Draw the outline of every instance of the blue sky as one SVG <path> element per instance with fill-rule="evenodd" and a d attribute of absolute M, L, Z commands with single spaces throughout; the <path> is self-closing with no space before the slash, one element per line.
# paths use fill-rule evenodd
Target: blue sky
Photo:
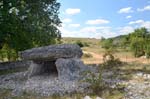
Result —
<path fill-rule="evenodd" d="M 61 32 L 63 37 L 79 37 L 98 38 L 104 37 L 106 38 L 127 34 L 133 31 L 134 29 L 142 27 L 146 27 L 146 28 L 150 29 L 150 0 L 59 0 L 57 1 L 61 3 L 60 12 L 60 16 L 62 23 L 62 27 L 59 28 Z"/>

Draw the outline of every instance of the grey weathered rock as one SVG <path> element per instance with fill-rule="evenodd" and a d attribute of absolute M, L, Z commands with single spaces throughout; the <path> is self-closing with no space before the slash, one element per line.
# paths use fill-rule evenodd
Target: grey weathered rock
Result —
<path fill-rule="evenodd" d="M 74 44 L 62 44 L 60 45 L 52 45 L 43 47 L 35 48 L 27 50 L 20 52 L 20 57 L 25 60 L 51 60 L 53 61 L 59 58 L 81 58 L 82 54 L 83 54 L 82 51 L 78 45 Z"/>
<path fill-rule="evenodd" d="M 87 71 L 95 72 L 96 71 L 94 67 L 84 65 L 84 63 L 79 59 L 75 58 L 71 58 L 65 59 L 61 58 L 54 61 L 32 61 L 28 70 L 28 76 L 30 77 L 38 75 L 54 75 L 58 77 L 59 79 L 64 80 L 76 80 L 82 78 L 82 75 L 79 74 L 82 74 L 82 72 Z"/>
<path fill-rule="evenodd" d="M 76 80 L 80 78 L 81 76 L 82 71 L 87 70 L 85 69 L 86 67 L 81 60 L 74 58 L 70 59 L 58 59 L 55 64 L 56 64 L 57 69 L 58 73 L 58 78 L 61 80 Z"/>
<path fill-rule="evenodd" d="M 0 71 L 8 70 L 19 69 L 27 69 L 28 68 L 30 63 L 32 62 L 30 61 L 16 61 L 14 62 L 6 62 L 0 63 Z"/>
<path fill-rule="evenodd" d="M 64 44 L 60 45 L 54 45 L 43 47 L 35 48 L 27 50 L 24 51 L 20 53 L 21 57 L 26 60 L 32 60 L 30 66 L 29 65 L 28 76 L 30 77 L 38 75 L 48 74 L 52 75 L 54 74 L 61 80 L 67 80 L 69 81 L 78 80 L 83 77 L 80 74 L 84 71 L 91 69 L 84 65 L 82 61 L 80 59 L 83 53 L 79 46 L 74 44 Z"/>
<path fill-rule="evenodd" d="M 40 75 L 43 71 L 42 67 L 43 68 L 44 68 L 43 65 L 39 64 L 36 64 L 36 63 L 32 61 L 32 63 L 31 63 L 29 68 L 28 71 L 28 76 L 30 77 L 36 75 Z"/>

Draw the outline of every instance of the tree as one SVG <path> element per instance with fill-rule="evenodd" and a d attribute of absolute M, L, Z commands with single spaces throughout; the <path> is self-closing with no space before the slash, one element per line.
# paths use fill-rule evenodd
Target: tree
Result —
<path fill-rule="evenodd" d="M 20 51 L 30 48 L 41 46 L 57 43 L 55 42 L 61 38 L 61 36 L 60 32 L 57 27 L 60 26 L 61 21 L 60 20 L 58 16 L 59 12 L 58 12 L 60 5 L 56 0 L 0 0 L 0 45 L 0 49 L 7 45 L 8 49 L 15 51 L 17 54 L 19 50 Z"/>
<path fill-rule="evenodd" d="M 150 34 L 146 28 L 142 28 L 138 29 L 134 29 L 136 30 L 129 35 L 130 39 L 130 44 L 131 46 L 130 47 L 133 52 L 135 57 L 139 57 L 143 55 L 150 56 L 150 44 L 149 46 L 150 42 Z"/>
<path fill-rule="evenodd" d="M 113 43 L 113 39 L 109 38 L 110 39 L 103 40 L 102 43 L 102 47 L 106 49 L 109 49 L 114 47 Z"/>
<path fill-rule="evenodd" d="M 120 43 L 120 47 L 125 49 L 129 47 L 130 43 L 129 39 L 129 35 L 125 35 L 123 38 L 122 37 L 119 43 Z M 118 45 L 119 45 L 119 44 L 118 43 Z"/>
<path fill-rule="evenodd" d="M 136 38 L 132 40 L 131 45 L 131 49 L 133 52 L 135 57 L 139 57 L 145 54 L 144 47 L 145 47 L 144 43 L 145 45 L 145 40 L 142 38 Z"/>

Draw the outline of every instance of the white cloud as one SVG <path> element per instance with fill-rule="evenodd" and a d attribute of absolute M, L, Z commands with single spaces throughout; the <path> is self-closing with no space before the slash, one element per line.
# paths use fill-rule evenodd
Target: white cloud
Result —
<path fill-rule="evenodd" d="M 62 22 L 64 23 L 68 23 L 72 22 L 72 19 L 66 18 L 67 19 L 63 19 Z"/>
<path fill-rule="evenodd" d="M 73 15 L 77 14 L 81 12 L 81 10 L 77 8 L 69 8 L 67 9 L 66 9 L 65 13 L 69 15 Z"/>
<path fill-rule="evenodd" d="M 69 24 L 69 27 L 76 27 L 74 28 L 80 27 L 80 24 Z"/>
<path fill-rule="evenodd" d="M 132 16 L 128 15 L 130 16 L 126 16 L 126 19 L 132 18 Z"/>
<path fill-rule="evenodd" d="M 85 27 L 81 29 L 80 32 L 84 32 L 82 33 L 87 32 L 95 33 L 99 30 L 108 30 L 112 28 L 110 27 Z"/>
<path fill-rule="evenodd" d="M 134 24 L 137 26 L 126 26 L 117 28 L 113 28 L 108 26 L 103 26 L 99 27 L 97 26 L 93 26 L 85 27 L 74 30 L 73 31 L 66 27 L 63 27 L 59 28 L 62 33 L 62 37 L 76 37 L 91 38 L 99 38 L 104 37 L 106 38 L 113 37 L 121 35 L 125 35 L 130 33 L 134 31 L 134 29 L 142 27 L 144 27 L 150 30 L 150 21 L 145 21 L 141 22 L 137 20 L 138 21 Z"/>
<path fill-rule="evenodd" d="M 95 20 L 89 20 L 85 23 L 91 25 L 106 24 L 111 23 L 107 20 L 103 19 L 97 19 Z"/>
<path fill-rule="evenodd" d="M 130 26 L 127 26 L 119 28 L 119 34 L 123 35 L 128 34 L 134 31 L 134 28 Z"/>
<path fill-rule="evenodd" d="M 127 8 L 123 8 L 118 11 L 118 13 L 132 13 L 133 12 L 132 7 L 125 7 Z"/>
<path fill-rule="evenodd" d="M 113 32 L 112 28 L 107 26 L 105 27 L 106 26 L 102 27 L 85 27 L 83 28 L 78 32 L 84 35 L 86 35 L 91 38 L 99 38 L 103 37 L 108 38 L 109 37 L 113 37 L 117 35 L 115 32 Z"/>
<path fill-rule="evenodd" d="M 62 37 L 77 37 L 92 38 L 96 38 L 107 37 L 105 38 L 117 36 L 118 35 L 114 32 L 112 32 L 111 27 L 106 27 L 108 26 L 104 27 L 85 27 L 75 31 L 68 30 L 64 28 L 60 28 L 60 30 L 62 33 Z"/>
<path fill-rule="evenodd" d="M 144 27 L 148 29 L 150 29 L 150 21 L 138 20 L 134 21 L 129 22 L 130 25 L 137 25 L 139 27 Z"/>
<path fill-rule="evenodd" d="M 135 24 L 139 24 L 145 22 L 142 20 L 135 20 L 137 21 L 133 21 L 129 22 L 130 25 Z"/>
<path fill-rule="evenodd" d="M 132 26 L 127 26 L 116 28 L 112 27 L 114 28 L 107 26 L 90 26 L 81 28 L 81 26 L 80 28 L 76 28 L 76 30 L 71 30 L 73 29 L 68 27 L 77 27 L 80 25 L 75 24 L 77 25 L 73 24 L 68 24 L 67 26 L 63 27 L 59 27 L 60 30 L 62 34 L 62 37 L 76 37 L 91 38 L 97 38 L 106 37 L 104 38 L 114 37 L 120 35 L 125 35 L 130 33 L 134 31 L 134 29 L 142 27 L 146 27 L 146 28 L 150 29 L 150 21 L 139 20 L 133 21 L 130 23 Z"/>
<path fill-rule="evenodd" d="M 147 22 L 143 22 L 141 25 L 141 27 L 146 27 L 144 28 L 150 29 L 150 21 L 145 21 Z"/>
<path fill-rule="evenodd" d="M 136 10 L 142 12 L 145 11 L 150 11 L 150 5 L 148 5 L 143 8 L 139 8 Z"/>
<path fill-rule="evenodd" d="M 85 27 L 81 29 L 80 32 L 83 33 L 96 33 L 97 31 L 98 30 L 94 27 Z"/>

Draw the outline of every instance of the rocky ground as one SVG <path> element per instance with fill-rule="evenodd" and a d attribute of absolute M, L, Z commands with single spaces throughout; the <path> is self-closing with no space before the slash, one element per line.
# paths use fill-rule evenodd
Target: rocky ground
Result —
<path fill-rule="evenodd" d="M 130 80 L 127 82 L 125 82 L 127 85 L 126 89 L 125 87 L 126 97 L 128 99 L 150 99 L 150 74 L 145 74 L 141 72 L 134 74 L 133 77 L 135 79 Z"/>
<path fill-rule="evenodd" d="M 130 74 L 130 76 L 132 76 L 129 80 L 125 79 L 125 80 L 122 79 L 118 76 L 123 72 L 121 72 L 117 75 L 114 77 L 111 76 L 116 74 L 113 73 L 115 72 L 105 72 L 103 75 L 105 82 L 107 82 L 110 86 L 112 88 L 116 88 L 120 86 L 122 86 L 124 90 L 124 98 L 122 99 L 150 99 L 150 74 L 145 73 L 141 72 Z M 113 78 L 110 78 L 111 77 Z"/>
<path fill-rule="evenodd" d="M 67 93 L 78 92 L 84 93 L 84 88 L 85 88 L 89 85 L 78 82 L 69 81 L 64 83 L 64 82 L 59 81 L 56 77 L 52 76 L 39 76 L 33 77 L 28 79 L 26 75 L 25 76 L 26 72 L 19 72 L 21 73 L 17 73 L 5 75 L 1 75 L 0 78 L 0 89 L 12 89 L 12 95 L 18 95 L 16 96 L 23 94 L 24 90 L 28 91 L 29 92 L 31 91 L 41 95 L 44 96 L 48 96 L 54 94 L 56 94 L 63 95 Z M 124 99 L 150 99 L 150 74 L 139 72 L 131 75 L 132 77 L 132 79 L 128 80 L 122 80 L 118 78 L 120 77 L 112 78 L 107 78 L 108 76 L 113 75 L 113 72 L 105 72 L 104 75 L 105 76 L 104 79 L 112 88 L 114 88 L 118 86 L 118 84 L 124 86 L 125 96 L 124 94 Z M 93 99 L 91 98 L 86 98 L 89 99 Z"/>
<path fill-rule="evenodd" d="M 46 75 L 38 76 L 30 78 L 28 78 L 25 76 L 26 72 L 19 72 L 21 73 L 17 73 L 6 75 L 4 75 L 0 76 L 0 89 L 12 89 L 12 95 L 16 96 L 21 95 L 26 91 L 27 92 L 31 92 L 42 95 L 42 96 L 59 95 L 63 95 L 67 93 L 79 92 L 83 93 L 85 88 L 89 85 L 88 84 L 82 83 L 75 81 L 68 81 L 64 82 L 57 79 L 59 78 L 55 77 L 55 75 L 47 76 Z"/>

